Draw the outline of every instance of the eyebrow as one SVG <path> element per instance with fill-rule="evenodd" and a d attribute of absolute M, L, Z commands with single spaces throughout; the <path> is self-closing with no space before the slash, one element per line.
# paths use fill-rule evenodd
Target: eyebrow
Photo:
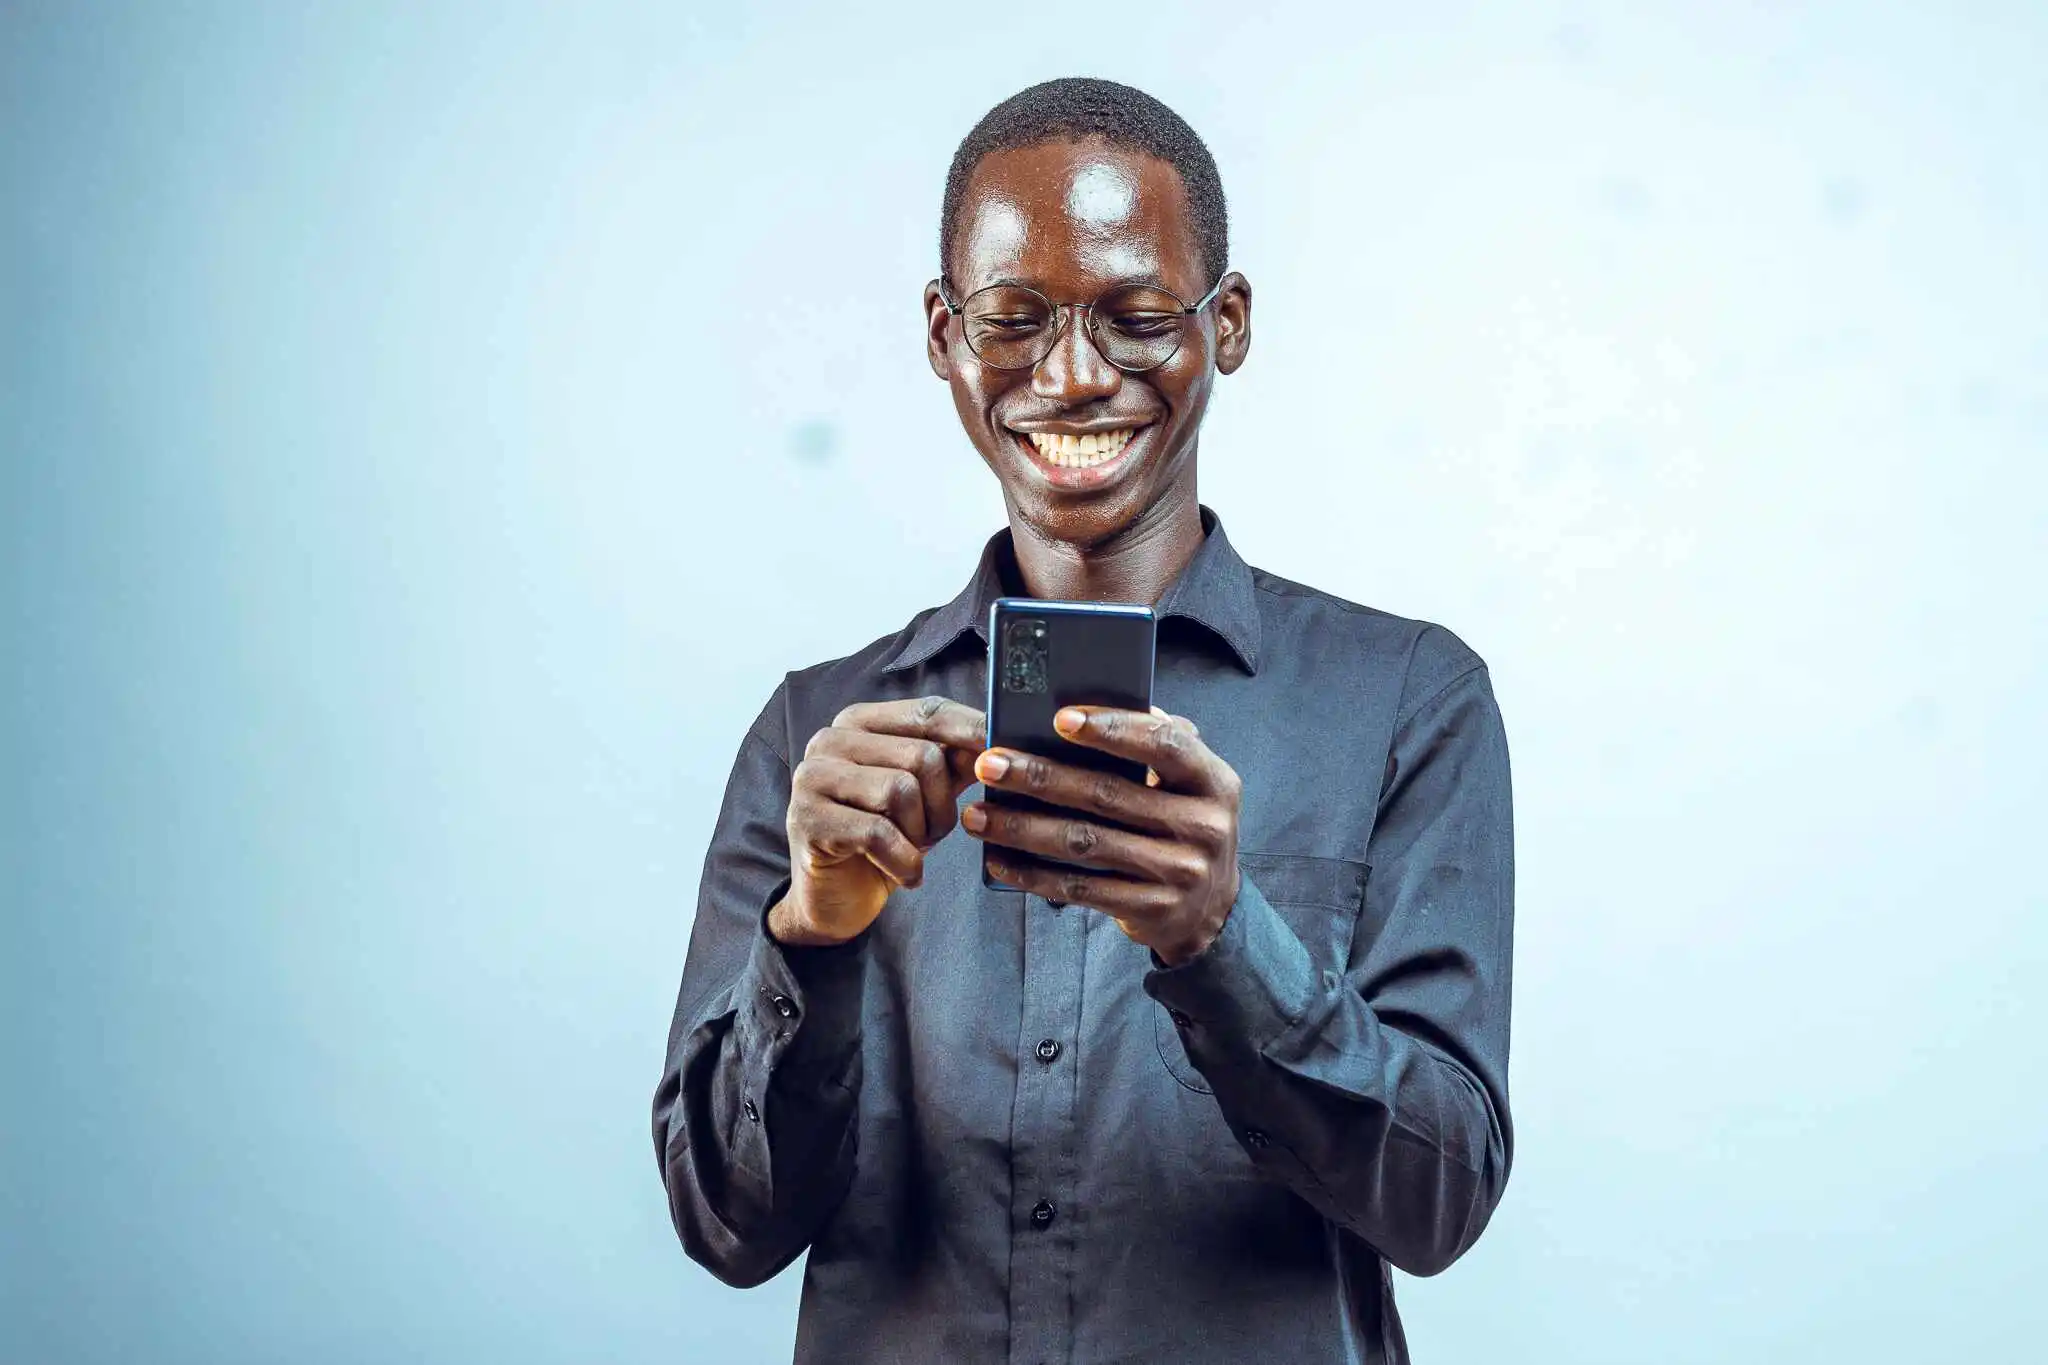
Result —
<path fill-rule="evenodd" d="M 1119 278 L 1104 287 L 1104 291 L 1121 287 L 1137 285 L 1155 288 L 1168 292 L 1174 292 L 1154 271 L 1139 274 Z M 981 287 L 990 288 L 1002 286 L 1025 288 L 1044 293 L 1042 286 L 1023 279 L 1008 277 L 1000 277 Z"/>

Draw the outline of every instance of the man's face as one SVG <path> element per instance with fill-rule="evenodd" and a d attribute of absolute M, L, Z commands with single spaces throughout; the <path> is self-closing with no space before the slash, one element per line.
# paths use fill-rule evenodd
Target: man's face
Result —
<path fill-rule="evenodd" d="M 948 380 L 963 427 L 999 480 L 1012 514 L 1041 537 L 1084 547 L 1100 546 L 1177 493 L 1193 504 L 1197 436 L 1215 373 L 1235 371 L 1248 348 L 1249 286 L 1232 274 L 1214 302 L 1183 328 L 1180 349 L 1160 367 L 1132 375 L 1106 361 L 1081 317 L 1063 308 L 1063 327 L 1051 352 L 1031 370 L 998 369 L 977 357 L 935 288 L 927 291 L 928 351 L 934 371 Z M 1089 139 L 992 153 L 977 166 L 962 204 L 950 273 L 954 304 L 995 283 L 1026 285 L 1057 305 L 1092 302 L 1111 287 L 1139 282 L 1164 288 L 1190 306 L 1208 292 L 1179 174 L 1165 161 Z M 1057 438 L 1093 436 L 1095 453 L 1064 453 Z"/>

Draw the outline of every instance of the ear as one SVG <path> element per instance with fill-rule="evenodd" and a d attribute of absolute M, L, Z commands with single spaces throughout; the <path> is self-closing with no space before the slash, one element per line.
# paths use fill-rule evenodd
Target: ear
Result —
<path fill-rule="evenodd" d="M 934 280 L 925 286 L 924 301 L 927 320 L 927 351 L 928 361 L 935 375 L 943 380 L 950 380 L 952 372 L 949 337 L 952 315 L 944 300 L 938 281 Z"/>
<path fill-rule="evenodd" d="M 1216 367 L 1222 374 L 1232 374 L 1243 364 L 1248 354 L 1251 339 L 1250 322 L 1252 291 L 1248 281 L 1240 274 L 1232 272 L 1225 276 L 1216 300 L 1217 334 Z"/>

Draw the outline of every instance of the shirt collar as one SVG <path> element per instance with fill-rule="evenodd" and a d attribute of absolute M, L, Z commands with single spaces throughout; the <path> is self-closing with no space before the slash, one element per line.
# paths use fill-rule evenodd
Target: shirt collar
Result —
<path fill-rule="evenodd" d="M 1252 572 L 1228 541 L 1219 517 L 1205 505 L 1199 510 L 1205 533 L 1203 544 L 1166 591 L 1155 609 L 1159 620 L 1184 619 L 1200 625 L 1226 645 L 1247 673 L 1257 673 L 1260 634 Z M 881 668 L 884 673 L 910 668 L 927 661 L 971 631 L 985 645 L 990 604 L 1005 593 L 1005 565 L 1015 565 L 1008 529 L 989 538 L 972 577 L 959 594 L 924 618 L 905 643 Z"/>

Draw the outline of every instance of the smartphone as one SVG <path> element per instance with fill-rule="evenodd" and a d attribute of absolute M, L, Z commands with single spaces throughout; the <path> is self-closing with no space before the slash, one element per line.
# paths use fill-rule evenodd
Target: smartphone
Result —
<path fill-rule="evenodd" d="M 989 649 L 986 718 L 989 744 L 1144 781 L 1145 765 L 1067 741 L 1053 729 L 1053 714 L 1066 705 L 1099 705 L 1146 712 L 1151 706 L 1157 621 L 1150 606 L 1001 597 L 992 604 L 988 635 Z M 1040 811 L 1054 809 L 1025 795 L 986 787 L 984 798 L 990 805 Z M 984 845 L 983 883 L 991 888 L 1004 885 L 989 875 Z"/>

